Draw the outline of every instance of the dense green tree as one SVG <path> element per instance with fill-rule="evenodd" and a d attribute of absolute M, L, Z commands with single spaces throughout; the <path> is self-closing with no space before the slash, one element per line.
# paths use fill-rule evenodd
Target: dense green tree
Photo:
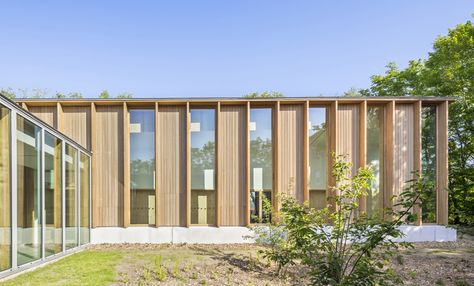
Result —
<path fill-rule="evenodd" d="M 133 96 L 133 94 L 129 92 L 124 92 L 120 93 L 115 97 L 124 99 L 128 98 L 132 98 Z"/>
<path fill-rule="evenodd" d="M 108 91 L 106 90 L 104 90 L 100 93 L 99 98 L 105 99 L 110 98 L 110 95 Z"/>
<path fill-rule="evenodd" d="M 7 97 L 7 98 L 14 99 L 16 98 L 16 94 L 12 88 L 1 88 L 0 90 L 0 94 Z"/>
<path fill-rule="evenodd" d="M 425 61 L 421 59 L 410 61 L 407 68 L 399 69 L 395 63 L 388 63 L 386 73 L 382 75 L 375 75 L 371 78 L 372 83 L 370 88 L 362 91 L 364 95 L 379 96 L 453 96 L 457 98 L 456 102 L 450 105 L 449 114 L 449 177 L 450 223 L 474 224 L 474 25 L 468 21 L 449 30 L 448 34 L 437 38 L 433 45 L 433 50 Z"/>

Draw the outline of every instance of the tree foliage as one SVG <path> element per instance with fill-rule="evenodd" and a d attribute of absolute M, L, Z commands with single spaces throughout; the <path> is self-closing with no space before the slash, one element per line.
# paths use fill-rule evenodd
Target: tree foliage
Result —
<path fill-rule="evenodd" d="M 359 199 L 367 194 L 367 190 L 374 177 L 370 167 L 360 168 L 355 176 L 351 175 L 352 165 L 342 156 L 335 156 L 335 162 L 332 169 L 332 175 L 337 183 L 331 189 L 332 196 L 327 207 L 320 209 L 310 208 L 307 203 L 300 204 L 293 198 L 283 198 L 281 211 L 273 215 L 278 215 L 279 220 L 273 220 L 269 226 L 259 226 L 254 228 L 256 235 L 256 241 L 267 246 L 260 252 L 263 257 L 277 264 L 279 272 L 288 266 L 301 264 L 307 267 L 313 285 L 398 285 L 401 281 L 390 267 L 392 257 L 400 247 L 411 247 L 409 243 L 397 242 L 404 234 L 399 228 L 402 224 L 413 222 L 416 216 L 412 214 L 413 208 L 418 202 L 424 192 L 429 192 L 424 185 L 425 181 L 416 174 L 414 179 L 408 182 L 405 191 L 395 198 L 393 209 L 385 209 L 385 216 L 392 219 L 384 220 L 377 215 L 371 216 L 359 213 Z"/>
<path fill-rule="evenodd" d="M 378 96 L 453 96 L 457 98 L 456 102 L 450 105 L 449 112 L 449 199 L 450 203 L 449 210 L 450 223 L 461 224 L 474 224 L 474 25 L 468 21 L 449 30 L 448 34 L 437 38 L 434 42 L 433 49 L 426 60 L 419 59 L 410 61 L 407 68 L 401 69 L 394 63 L 389 63 L 385 74 L 371 76 L 372 83 L 369 89 L 362 90 L 363 95 Z"/>
<path fill-rule="evenodd" d="M 284 96 L 282 93 L 274 91 L 265 91 L 260 93 L 258 92 L 253 92 L 248 94 L 243 97 L 247 98 L 279 98 Z"/>

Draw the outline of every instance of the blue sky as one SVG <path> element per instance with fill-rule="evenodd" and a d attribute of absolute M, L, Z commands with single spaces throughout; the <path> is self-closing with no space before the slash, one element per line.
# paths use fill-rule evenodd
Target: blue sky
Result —
<path fill-rule="evenodd" d="M 0 88 L 47 89 L 52 96 L 57 90 L 66 93 L 78 91 L 87 97 L 94 97 L 106 88 L 112 95 L 122 92 L 131 92 L 136 97 L 202 97 L 239 96 L 256 91 L 274 90 L 292 96 L 338 95 L 352 87 L 367 87 L 373 74 L 382 73 L 387 62 L 394 61 L 404 67 L 409 59 L 426 57 L 436 36 L 446 34 L 448 29 L 473 18 L 474 4 L 473 0 L 361 1 L 257 1 L 189 1 L 62 1 L 1 1 L 2 18 L 0 28 Z"/>

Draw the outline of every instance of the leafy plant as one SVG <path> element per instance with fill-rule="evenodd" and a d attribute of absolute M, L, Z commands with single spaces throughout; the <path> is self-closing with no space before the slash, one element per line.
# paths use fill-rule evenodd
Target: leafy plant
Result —
<path fill-rule="evenodd" d="M 336 184 L 330 188 L 330 193 L 328 206 L 322 209 L 310 208 L 307 202 L 303 204 L 298 203 L 295 199 L 286 197 L 282 199 L 282 204 L 278 220 L 274 220 L 267 227 L 259 226 L 253 228 L 256 234 L 256 242 L 268 246 L 261 251 L 262 256 L 278 265 L 278 274 L 289 265 L 301 264 L 307 267 L 312 285 L 388 285 L 392 283 L 399 283 L 400 279 L 390 267 L 391 259 L 400 247 L 411 247 L 409 243 L 397 242 L 404 234 L 398 227 L 404 223 L 412 222 L 415 218 L 412 212 L 413 206 L 418 203 L 423 190 L 424 180 L 415 173 L 414 179 L 408 182 L 406 190 L 397 197 L 393 198 L 393 208 L 384 210 L 385 221 L 378 216 L 371 217 L 359 211 L 359 199 L 366 195 L 371 181 L 374 177 L 370 167 L 360 168 L 355 176 L 351 176 L 352 164 L 345 161 L 345 157 L 333 155 L 334 163 L 332 171 Z"/>

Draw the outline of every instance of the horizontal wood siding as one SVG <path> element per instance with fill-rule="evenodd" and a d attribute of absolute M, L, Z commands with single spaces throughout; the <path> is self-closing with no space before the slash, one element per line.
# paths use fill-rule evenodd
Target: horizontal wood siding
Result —
<path fill-rule="evenodd" d="M 95 162 L 94 175 L 97 181 L 95 186 L 96 200 L 93 211 L 97 213 L 97 226 L 123 226 L 123 164 L 123 110 L 122 106 L 96 106 L 96 136 L 94 139 L 98 141 L 93 145 L 97 148 L 92 153 L 96 158 Z"/>
<path fill-rule="evenodd" d="M 284 194 L 294 197 L 300 202 L 304 202 L 304 190 L 303 185 L 304 177 L 304 151 L 304 122 L 304 105 L 280 105 L 279 144 L 278 150 L 279 162 L 279 189 L 283 195 Z"/>
<path fill-rule="evenodd" d="M 46 123 L 55 128 L 57 128 L 57 119 L 57 110 L 56 105 L 52 106 L 28 106 L 28 111 Z"/>
<path fill-rule="evenodd" d="M 245 166 L 246 162 L 246 114 L 246 106 L 225 106 L 221 106 L 219 130 L 218 133 L 218 188 L 219 192 L 218 201 L 218 206 L 220 210 L 222 226 L 242 226 L 246 224 L 245 216 L 246 204 L 246 170 Z"/>
<path fill-rule="evenodd" d="M 405 183 L 413 178 L 412 173 L 414 169 L 414 110 L 412 104 L 395 104 L 394 136 L 393 149 L 394 154 L 393 173 L 393 191 L 392 195 L 398 196 L 402 193 L 405 187 Z"/>
<path fill-rule="evenodd" d="M 88 150 L 92 149 L 91 148 L 90 123 L 91 118 L 90 113 L 90 106 L 63 106 L 63 115 L 62 117 L 64 122 L 63 129 L 64 134 L 65 134 Z"/>
<path fill-rule="evenodd" d="M 157 145 L 159 157 L 157 164 L 158 180 L 157 185 L 158 193 L 157 226 L 186 226 L 186 106 L 166 106 L 160 105 L 158 108 L 158 128 Z"/>

